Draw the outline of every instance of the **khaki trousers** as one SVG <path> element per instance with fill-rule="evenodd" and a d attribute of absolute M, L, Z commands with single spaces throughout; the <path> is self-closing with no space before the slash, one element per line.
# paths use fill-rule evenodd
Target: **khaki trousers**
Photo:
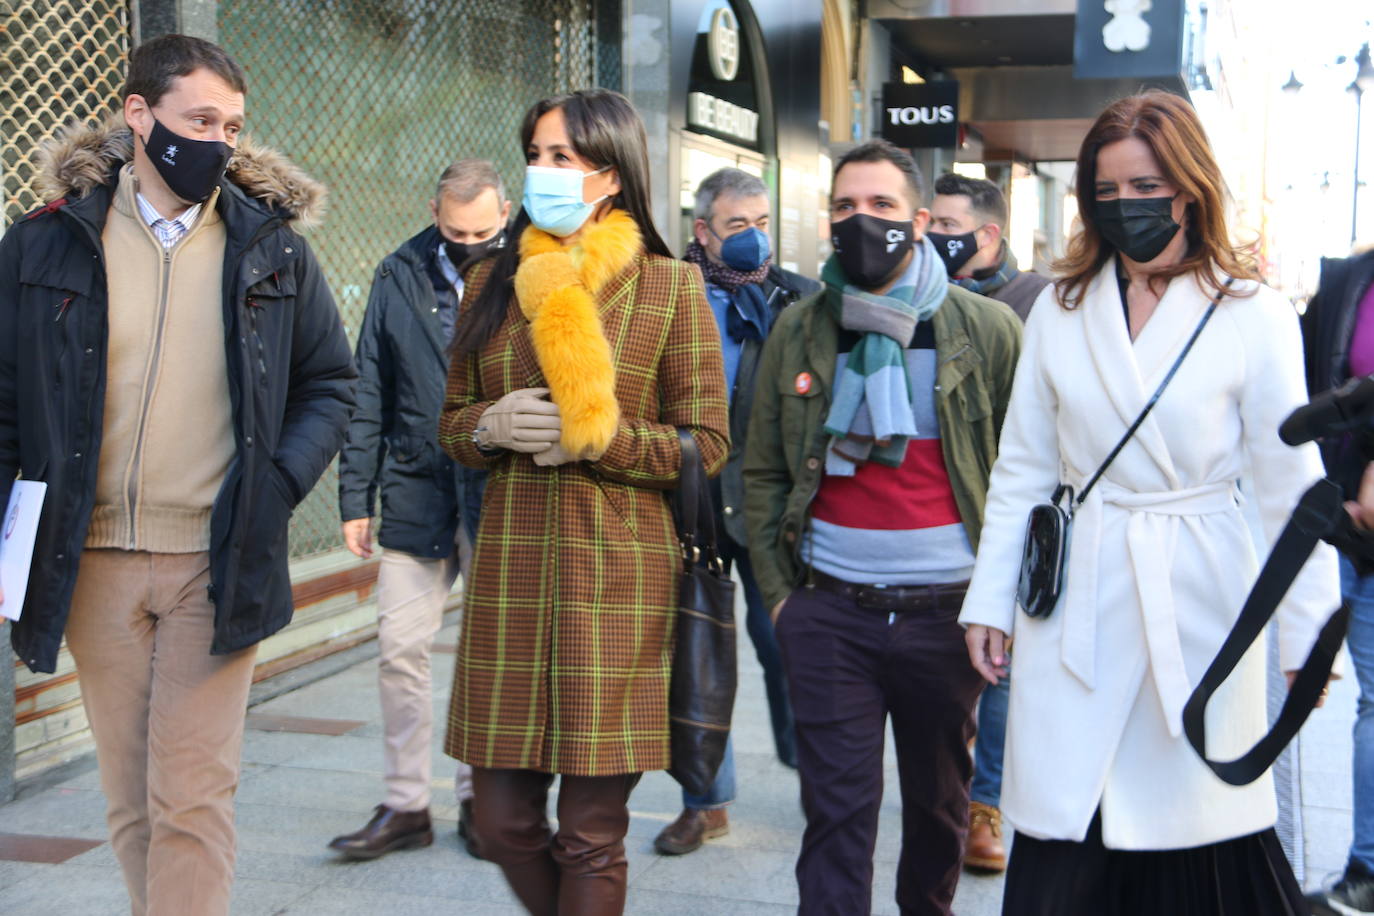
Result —
<path fill-rule="evenodd" d="M 433 713 L 431 655 L 434 637 L 441 627 L 444 605 L 460 570 L 461 545 L 455 545 L 455 551 L 445 558 L 423 558 L 395 550 L 384 550 L 378 574 L 378 601 L 380 662 L 378 680 L 384 727 L 384 773 L 386 789 L 385 805 L 392 810 L 407 812 L 427 809 L 431 799 Z M 470 767 L 459 762 L 455 776 L 459 802 L 472 797 Z"/>
<path fill-rule="evenodd" d="M 209 655 L 215 611 L 208 597 L 209 566 L 208 553 L 164 554 L 108 549 L 84 551 L 65 635 L 76 664 L 86 711 L 94 735 L 112 845 L 126 880 L 134 916 L 195 913 L 199 916 L 228 914 L 235 859 L 233 799 L 237 784 L 246 708 L 256 652 L 255 646 L 229 655 Z"/>

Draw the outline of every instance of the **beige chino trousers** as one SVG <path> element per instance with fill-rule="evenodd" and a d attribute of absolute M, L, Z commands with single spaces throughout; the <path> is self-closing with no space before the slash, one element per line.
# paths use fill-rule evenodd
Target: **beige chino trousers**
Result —
<path fill-rule="evenodd" d="M 459 573 L 460 559 L 466 552 L 460 527 L 460 541 L 448 558 L 423 558 L 395 550 L 383 550 L 378 574 L 379 664 L 378 680 L 383 718 L 385 805 L 392 810 L 408 812 L 426 809 L 431 801 L 433 710 L 431 663 L 433 641 L 442 624 L 443 608 Z M 455 778 L 458 801 L 471 798 L 471 769 L 459 762 Z"/>
<path fill-rule="evenodd" d="M 209 565 L 208 553 L 166 554 L 96 548 L 83 553 L 66 630 L 67 643 L 75 661 L 87 715 L 94 735 L 112 845 L 123 871 L 134 916 L 221 916 L 228 913 L 235 860 L 234 795 L 237 785 L 247 700 L 254 668 L 255 646 L 227 655 L 210 655 L 215 610 L 208 597 Z"/>

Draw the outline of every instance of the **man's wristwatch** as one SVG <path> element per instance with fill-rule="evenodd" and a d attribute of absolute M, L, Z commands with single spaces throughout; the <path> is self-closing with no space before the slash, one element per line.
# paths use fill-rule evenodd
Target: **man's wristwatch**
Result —
<path fill-rule="evenodd" d="M 473 430 L 471 434 L 472 441 L 476 449 L 483 454 L 493 454 L 500 450 L 485 442 L 485 434 L 489 433 L 489 428 L 484 425 L 478 425 Z"/>

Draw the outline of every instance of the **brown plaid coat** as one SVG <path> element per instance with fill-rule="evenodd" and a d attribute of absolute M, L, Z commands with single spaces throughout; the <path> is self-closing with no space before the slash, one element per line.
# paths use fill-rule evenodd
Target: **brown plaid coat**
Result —
<path fill-rule="evenodd" d="M 445 753 L 476 766 L 598 776 L 662 769 L 669 765 L 668 689 L 680 562 L 667 494 L 676 485 L 681 454 L 675 427 L 690 427 L 710 474 L 721 468 L 728 450 L 728 415 L 719 336 L 698 268 L 680 261 L 641 253 L 596 296 L 604 331 L 612 347 L 622 425 L 602 458 L 543 469 L 525 455 L 503 452 L 493 459 L 476 451 L 470 435 L 484 409 L 510 390 L 545 385 L 525 320 L 513 295 L 504 322 L 478 355 L 451 366 L 439 440 L 452 457 L 469 466 L 490 468 L 471 573 L 467 579 L 464 618 L 450 707 Z M 478 265 L 468 279 L 468 302 L 485 281 L 488 265 Z"/>

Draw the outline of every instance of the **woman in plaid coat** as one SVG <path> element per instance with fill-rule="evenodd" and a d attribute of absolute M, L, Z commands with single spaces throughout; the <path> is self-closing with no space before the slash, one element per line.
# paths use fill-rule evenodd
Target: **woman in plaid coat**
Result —
<path fill-rule="evenodd" d="M 465 465 L 489 469 L 452 693 L 446 752 L 474 766 L 474 819 L 484 855 L 502 867 L 515 893 L 532 914 L 615 914 L 624 909 L 627 797 L 642 772 L 669 765 L 668 695 L 679 554 L 666 492 L 676 487 L 680 461 L 677 427 L 690 429 L 712 474 L 724 463 L 728 445 L 728 417 L 719 338 L 698 269 L 671 257 L 649 216 L 647 156 L 642 122 L 620 94 L 594 90 L 542 101 L 528 112 L 521 132 L 530 168 L 513 248 L 473 269 L 455 342 L 439 436 L 445 450 Z M 561 774 L 557 833 L 551 835 L 544 810 L 553 774 Z"/>

